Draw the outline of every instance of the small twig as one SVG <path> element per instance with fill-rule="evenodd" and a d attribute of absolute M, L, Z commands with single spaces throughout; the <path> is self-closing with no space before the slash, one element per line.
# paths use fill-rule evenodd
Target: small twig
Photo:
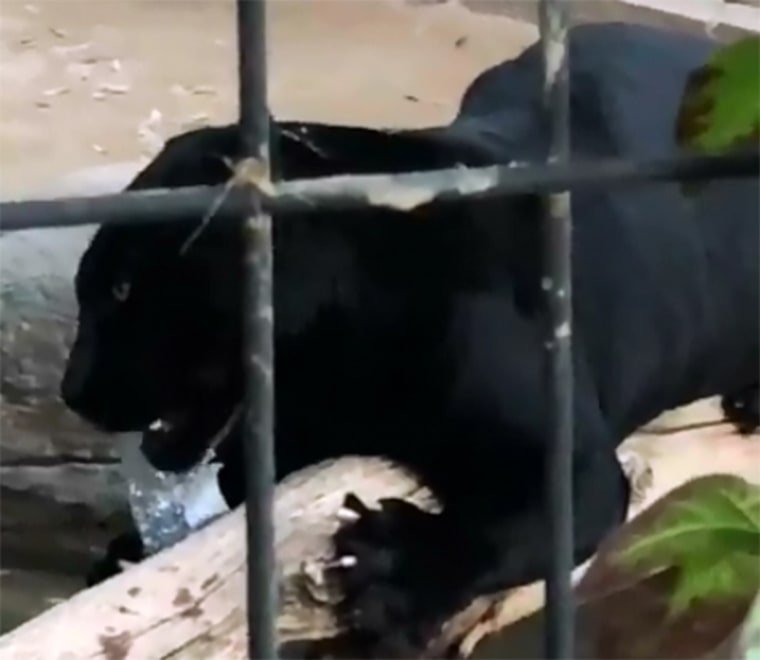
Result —
<path fill-rule="evenodd" d="M 197 227 L 191 233 L 180 248 L 180 255 L 184 255 L 187 251 L 203 232 L 225 202 L 231 191 L 235 186 L 248 185 L 252 186 L 264 195 L 274 195 L 274 188 L 269 179 L 268 173 L 259 161 L 251 158 L 244 159 L 235 164 L 226 158 L 222 159 L 232 172 L 232 176 L 225 184 L 221 193 L 217 196 Z"/>

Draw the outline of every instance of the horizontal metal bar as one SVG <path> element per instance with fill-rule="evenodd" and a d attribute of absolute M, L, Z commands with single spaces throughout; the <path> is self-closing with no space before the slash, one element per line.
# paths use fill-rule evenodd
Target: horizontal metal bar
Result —
<path fill-rule="evenodd" d="M 203 215 L 213 202 L 225 193 L 225 186 L 199 186 L 175 189 L 158 189 L 127 191 L 94 196 L 66 197 L 38 200 L 0 202 L 0 231 L 14 231 L 33 228 L 50 228 L 96 224 L 127 223 L 136 221 L 161 222 Z M 229 206 L 225 204 L 223 212 L 227 212 Z"/>
<path fill-rule="evenodd" d="M 520 193 L 543 193 L 572 189 L 634 185 L 646 182 L 680 181 L 691 182 L 718 179 L 760 176 L 760 149 L 743 149 L 728 154 L 712 155 L 682 155 L 677 157 L 639 161 L 609 159 L 554 165 L 489 166 L 478 168 L 452 168 L 425 172 L 355 176 L 351 175 L 289 181 L 274 184 L 272 192 L 263 195 L 263 208 L 270 213 L 304 213 L 338 209 L 358 209 L 370 206 L 407 210 L 432 200 L 453 201 L 474 197 L 492 197 Z M 100 196 L 5 202 L 0 203 L 0 231 L 11 231 L 39 227 L 55 227 L 140 221 L 153 222 L 202 217 L 211 205 L 224 197 L 218 213 L 239 215 L 248 208 L 240 190 L 221 185 L 212 187 L 201 186 L 167 190 L 132 191 Z"/>

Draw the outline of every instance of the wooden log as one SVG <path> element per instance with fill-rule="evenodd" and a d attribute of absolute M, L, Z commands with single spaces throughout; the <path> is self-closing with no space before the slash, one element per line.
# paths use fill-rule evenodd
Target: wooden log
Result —
<path fill-rule="evenodd" d="M 231 659 L 246 657 L 244 511 L 240 508 L 196 532 L 187 539 L 102 584 L 78 594 L 0 638 L 0 657 L 10 660 L 46 660 L 178 658 Z M 305 657 L 328 653 L 333 657 L 361 657 L 361 649 L 346 647 L 341 625 L 331 607 L 341 596 L 325 579 L 322 568 L 330 555 L 330 536 L 339 524 L 336 514 L 346 492 L 354 492 L 370 504 L 382 497 L 402 497 L 434 510 L 435 500 L 404 470 L 380 459 L 349 457 L 317 465 L 300 472 L 278 485 L 275 507 L 276 537 L 281 607 L 277 625 L 284 656 Z M 756 467 L 760 462 L 760 442 L 735 435 L 727 424 L 663 435 L 641 435 L 630 438 L 618 454 L 628 467 L 637 496 L 630 510 L 631 517 L 673 488 L 694 477 L 712 473 L 731 473 L 760 483 Z M 438 657 L 453 650 L 466 657 L 481 638 L 534 612 L 543 605 L 542 583 L 534 583 L 502 594 L 481 598 L 453 616 L 431 643 L 425 656 Z M 576 579 L 584 572 L 582 567 L 576 570 Z"/>

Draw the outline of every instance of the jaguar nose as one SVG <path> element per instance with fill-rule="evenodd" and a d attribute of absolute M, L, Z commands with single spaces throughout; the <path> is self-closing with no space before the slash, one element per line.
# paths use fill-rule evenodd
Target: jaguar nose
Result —
<path fill-rule="evenodd" d="M 108 378 L 105 373 L 93 371 L 94 361 L 88 351 L 83 350 L 75 345 L 72 350 L 60 386 L 60 396 L 66 407 L 101 431 L 109 433 L 139 430 L 143 415 L 137 415 L 143 411 L 139 406 L 138 396 L 127 396 L 120 390 L 119 379 L 115 377 Z"/>
<path fill-rule="evenodd" d="M 91 358 L 75 346 L 73 346 L 60 386 L 60 395 L 65 405 L 75 412 L 80 413 L 86 409 L 86 405 L 89 375 L 91 371 Z"/>

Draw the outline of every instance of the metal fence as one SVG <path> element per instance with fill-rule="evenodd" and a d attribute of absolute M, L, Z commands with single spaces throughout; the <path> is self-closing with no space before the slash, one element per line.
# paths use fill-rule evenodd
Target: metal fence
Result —
<path fill-rule="evenodd" d="M 648 181 L 689 180 L 758 176 L 760 155 L 756 149 L 723 155 L 685 156 L 641 162 L 608 160 L 569 166 L 569 94 L 566 9 L 572 0 L 539 0 L 539 25 L 544 57 L 544 89 L 546 129 L 551 138 L 548 164 L 539 166 L 460 168 L 400 174 L 384 174 L 277 182 L 270 181 L 269 120 L 266 104 L 266 0 L 237 0 L 240 127 L 246 156 L 238 168 L 237 182 L 217 210 L 217 218 L 247 216 L 248 259 L 247 264 L 247 343 L 244 356 L 249 374 L 246 403 L 251 422 L 246 427 L 249 656 L 253 658 L 276 658 L 277 585 L 275 580 L 273 535 L 274 453 L 273 410 L 274 392 L 271 213 L 308 212 L 394 204 L 409 190 L 428 189 L 430 200 L 446 201 L 529 192 L 544 194 L 546 227 L 545 282 L 547 368 L 552 440 L 547 463 L 547 521 L 553 552 L 547 576 L 546 658 L 574 657 L 574 608 L 569 576 L 573 567 L 572 504 L 572 400 L 573 396 L 570 231 L 570 189 Z M 137 219 L 163 223 L 192 215 L 202 217 L 211 205 L 217 203 L 225 186 L 202 186 L 179 189 L 139 191 L 89 197 L 0 203 L 0 231 L 122 222 Z"/>

